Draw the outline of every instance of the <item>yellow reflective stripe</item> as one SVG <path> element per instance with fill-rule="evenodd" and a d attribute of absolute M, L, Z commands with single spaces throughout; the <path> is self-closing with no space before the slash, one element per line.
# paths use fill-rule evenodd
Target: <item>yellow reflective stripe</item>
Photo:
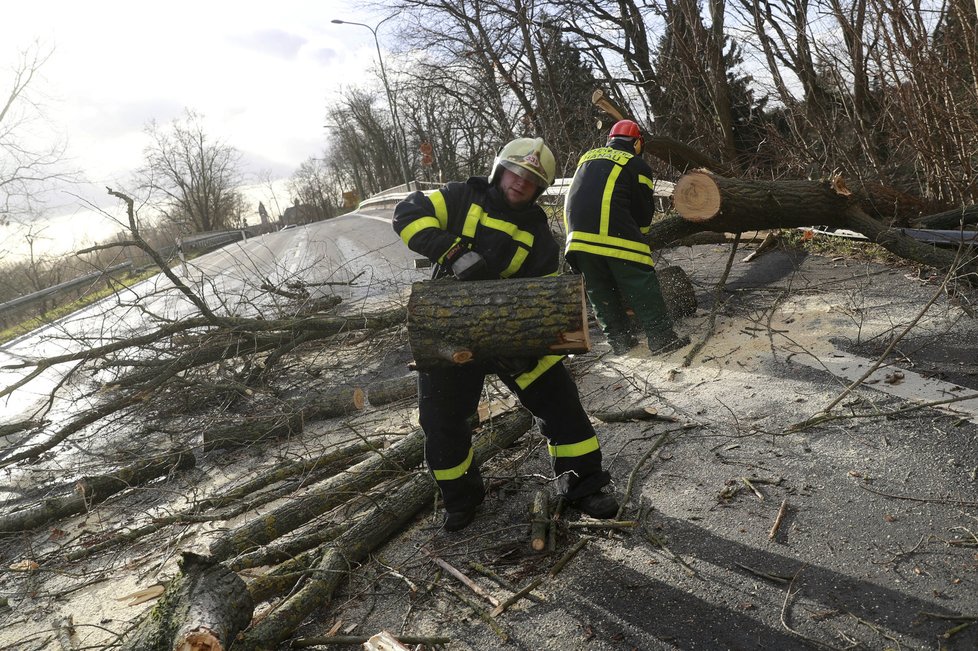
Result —
<path fill-rule="evenodd" d="M 587 244 L 580 242 L 570 242 L 566 249 L 566 253 L 575 252 L 582 252 L 607 257 L 636 262 L 649 266 L 654 266 L 654 261 L 651 255 L 642 253 L 625 251 L 620 249 L 610 248 L 598 245 Z"/>
<path fill-rule="evenodd" d="M 617 179 L 623 168 L 617 165 L 610 173 L 605 186 L 602 198 L 601 209 L 601 216 L 599 233 L 603 234 L 607 234 L 609 230 L 612 197 L 615 187 Z"/>
<path fill-rule="evenodd" d="M 432 469 L 432 473 L 435 479 L 440 481 L 447 480 L 454 480 L 463 476 L 472 464 L 474 451 L 470 448 L 467 458 L 460 464 L 452 468 L 440 470 Z"/>
<path fill-rule="evenodd" d="M 444 196 L 441 192 L 436 190 L 429 195 L 429 198 L 435 209 L 435 215 L 442 229 L 447 229 L 448 219 L 448 214 L 447 207 Z"/>
<path fill-rule="evenodd" d="M 521 247 L 517 247 L 517 250 L 508 266 L 500 274 L 502 278 L 508 278 L 515 274 L 522 266 L 529 254 L 529 250 Z"/>
<path fill-rule="evenodd" d="M 516 377 L 516 383 L 521 389 L 525 389 L 534 381 L 544 373 L 563 359 L 564 355 L 547 355 L 540 358 L 536 366 L 529 371 Z"/>
<path fill-rule="evenodd" d="M 510 222 L 485 216 L 481 221 L 484 226 L 507 233 L 510 237 L 528 248 L 532 248 L 534 241 L 534 237 L 531 233 L 521 230 L 514 224 Z"/>
<path fill-rule="evenodd" d="M 650 189 L 654 190 L 654 181 L 650 178 L 640 174 L 638 177 L 638 182 L 649 187 Z"/>
<path fill-rule="evenodd" d="M 548 444 L 548 450 L 551 457 L 560 458 L 579 457 L 600 449 L 598 438 L 594 436 L 578 443 L 553 446 Z"/>
<path fill-rule="evenodd" d="M 476 233 L 477 227 L 481 219 L 486 213 L 484 209 L 477 204 L 472 204 L 470 207 L 465 219 L 462 235 L 467 237 L 474 238 Z"/>
<path fill-rule="evenodd" d="M 622 248 L 644 253 L 650 253 L 651 249 L 647 243 L 634 241 L 629 239 L 616 237 L 604 234 L 596 234 L 579 231 L 575 231 L 571 233 L 570 240 L 574 242 L 581 242 Z"/>
<path fill-rule="evenodd" d="M 647 226 L 642 227 L 638 228 L 643 235 L 647 235 L 650 231 L 651 227 L 651 223 Z"/>
<path fill-rule="evenodd" d="M 431 216 L 425 216 L 416 219 L 409 224 L 400 232 L 400 236 L 403 242 L 408 245 L 413 236 L 419 232 L 428 228 L 435 228 L 441 230 L 441 226 L 436 218 Z"/>

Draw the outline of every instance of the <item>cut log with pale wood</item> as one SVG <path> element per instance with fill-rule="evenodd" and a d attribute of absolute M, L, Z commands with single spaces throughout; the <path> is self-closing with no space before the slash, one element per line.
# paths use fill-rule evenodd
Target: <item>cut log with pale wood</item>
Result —
<path fill-rule="evenodd" d="M 371 406 L 375 407 L 417 397 L 417 385 L 418 381 L 416 375 L 411 375 L 382 381 L 367 386 L 367 401 Z"/>
<path fill-rule="evenodd" d="M 93 506 L 122 491 L 165 476 L 176 470 L 186 470 L 194 467 L 195 459 L 191 450 L 185 449 L 174 451 L 132 464 L 105 475 L 83 478 L 77 482 L 73 494 L 49 498 L 24 510 L 14 512 L 0 518 L 0 534 L 23 531 L 44 525 L 49 522 L 85 512 Z"/>
<path fill-rule="evenodd" d="M 234 572 L 204 556 L 184 552 L 179 562 L 180 574 L 171 581 L 157 604 L 141 621 L 124 646 L 128 651 L 223 651 L 229 648 L 239 633 L 250 624 L 254 609 L 254 603 L 245 583 Z"/>
<path fill-rule="evenodd" d="M 960 263 L 953 253 L 920 242 L 869 216 L 862 207 L 865 198 L 850 191 L 839 175 L 824 181 L 754 181 L 721 177 L 704 170 L 698 170 L 685 175 L 676 182 L 673 199 L 676 210 L 689 226 L 681 227 L 672 219 L 653 225 L 649 233 L 650 242 L 658 242 L 660 247 L 672 240 L 667 238 L 679 239 L 699 230 L 740 233 L 749 231 L 821 225 L 849 229 L 860 233 L 897 256 L 943 270 L 957 269 L 958 273 L 978 271 L 978 266 L 973 262 Z"/>
<path fill-rule="evenodd" d="M 414 283 L 408 305 L 408 334 L 416 368 L 421 370 L 503 358 L 529 358 L 552 354 L 586 353 L 590 347 L 582 276 L 567 275 L 554 277 L 461 282 L 451 279 Z"/>

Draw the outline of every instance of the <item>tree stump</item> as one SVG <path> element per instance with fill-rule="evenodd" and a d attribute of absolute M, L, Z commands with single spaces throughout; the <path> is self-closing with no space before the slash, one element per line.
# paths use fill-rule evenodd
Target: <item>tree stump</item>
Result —
<path fill-rule="evenodd" d="M 583 353 L 590 349 L 582 276 L 568 275 L 540 278 L 461 282 L 451 279 L 414 283 L 408 305 L 408 335 L 416 367 L 420 370 L 504 358 L 524 358 L 555 354 Z"/>

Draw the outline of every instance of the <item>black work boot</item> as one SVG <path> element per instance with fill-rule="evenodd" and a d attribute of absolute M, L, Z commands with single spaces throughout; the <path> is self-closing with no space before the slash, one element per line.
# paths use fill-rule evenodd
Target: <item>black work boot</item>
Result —
<path fill-rule="evenodd" d="M 608 341 L 612 348 L 613 353 L 617 355 L 624 355 L 636 346 L 638 345 L 638 341 L 633 335 L 628 335 L 624 337 L 609 338 Z"/>
<path fill-rule="evenodd" d="M 443 528 L 447 531 L 452 532 L 461 530 L 473 522 L 478 509 L 485 499 L 485 489 L 480 471 L 473 465 L 457 482 L 452 488 L 451 499 L 446 499 L 446 512 L 443 524 Z"/>
<path fill-rule="evenodd" d="M 616 498 L 611 494 L 603 490 L 586 495 L 573 501 L 569 502 L 570 506 L 593 518 L 600 519 L 610 519 L 615 517 L 619 509 L 619 505 Z"/>
<path fill-rule="evenodd" d="M 679 349 L 690 343 L 690 338 L 687 336 L 680 337 L 671 327 L 669 330 L 649 336 L 648 343 L 651 355 L 661 355 L 669 353 Z"/>

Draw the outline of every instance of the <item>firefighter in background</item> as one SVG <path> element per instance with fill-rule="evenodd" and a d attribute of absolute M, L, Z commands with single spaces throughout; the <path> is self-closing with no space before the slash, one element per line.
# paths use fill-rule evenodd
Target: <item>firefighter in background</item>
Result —
<path fill-rule="evenodd" d="M 610 130 L 606 146 L 587 151 L 580 159 L 571 185 L 565 198 L 566 260 L 584 275 L 588 296 L 599 324 L 616 354 L 627 352 L 638 344 L 626 310 L 631 307 L 643 329 L 651 352 L 660 355 L 675 350 L 689 343 L 688 337 L 680 338 L 675 332 L 662 295 L 650 248 L 644 236 L 649 231 L 654 211 L 652 168 L 640 157 L 644 140 L 638 125 L 630 120 L 620 120 Z"/>
<path fill-rule="evenodd" d="M 419 419 L 425 435 L 425 460 L 441 491 L 446 512 L 444 529 L 456 532 L 472 522 L 485 494 L 482 476 L 473 462 L 472 432 L 465 419 L 476 412 L 486 374 L 496 373 L 535 417 L 547 441 L 558 490 L 571 506 L 595 518 L 611 518 L 617 514 L 618 502 L 605 488 L 610 482 L 610 474 L 602 468 L 602 456 L 597 436 L 580 401 L 577 388 L 558 354 L 535 359 L 474 363 L 419 373 Z M 496 157 L 489 178 L 473 177 L 464 182 L 449 183 L 428 195 L 416 191 L 396 206 L 392 226 L 409 248 L 435 262 L 434 278 L 453 275 L 460 281 L 557 275 L 560 249 L 551 232 L 546 215 L 535 199 L 554 181 L 555 159 L 541 138 L 519 138 L 505 145 Z"/>

